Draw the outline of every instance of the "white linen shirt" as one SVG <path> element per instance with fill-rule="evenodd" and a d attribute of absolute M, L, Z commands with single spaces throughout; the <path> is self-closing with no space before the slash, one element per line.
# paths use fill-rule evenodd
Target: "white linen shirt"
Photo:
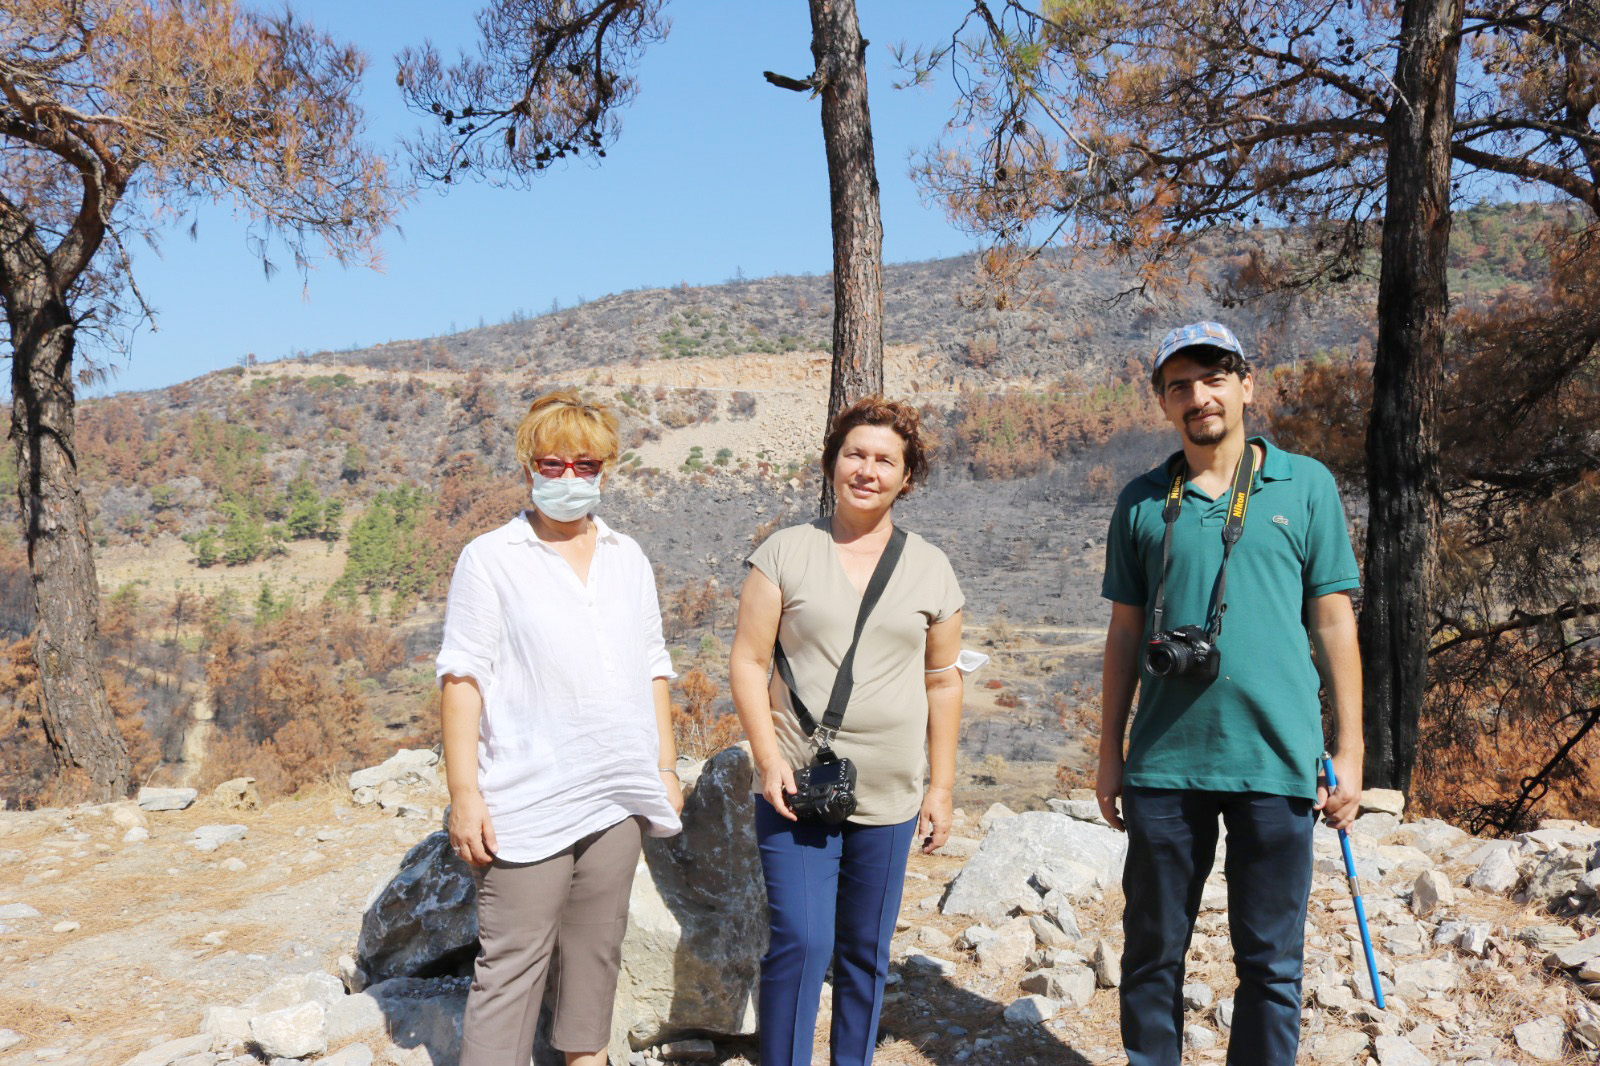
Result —
<path fill-rule="evenodd" d="M 646 818 L 650 836 L 669 836 L 681 831 L 681 822 L 669 803 L 659 769 L 659 742 L 651 679 L 676 677 L 664 645 L 654 574 L 638 543 L 595 518 L 596 546 L 586 585 L 554 549 L 539 540 L 524 514 L 473 541 L 461 552 L 451 581 L 436 674 L 475 678 L 483 697 L 478 746 L 478 782 L 496 834 L 497 857 L 508 862 L 530 862 L 552 856 L 583 837 L 637 814 Z"/>

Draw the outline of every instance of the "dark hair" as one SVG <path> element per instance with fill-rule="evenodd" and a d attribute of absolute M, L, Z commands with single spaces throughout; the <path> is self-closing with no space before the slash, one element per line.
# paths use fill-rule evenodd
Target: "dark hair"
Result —
<path fill-rule="evenodd" d="M 822 457 L 824 475 L 831 480 L 835 463 L 846 437 L 851 430 L 864 425 L 889 427 L 902 439 L 904 458 L 908 477 L 905 492 L 928 477 L 930 456 L 936 445 L 932 436 L 922 425 L 918 411 L 909 404 L 868 395 L 836 414 L 825 439 Z"/>
<path fill-rule="evenodd" d="M 1250 376 L 1252 369 L 1250 363 L 1241 355 L 1228 349 L 1211 345 L 1197 344 L 1183 347 L 1173 352 L 1168 359 L 1180 356 L 1190 359 L 1206 368 L 1220 368 L 1225 372 L 1235 374 L 1242 378 Z M 1161 377 L 1168 362 L 1163 362 L 1151 375 L 1151 387 L 1158 393 L 1162 390 Z"/>

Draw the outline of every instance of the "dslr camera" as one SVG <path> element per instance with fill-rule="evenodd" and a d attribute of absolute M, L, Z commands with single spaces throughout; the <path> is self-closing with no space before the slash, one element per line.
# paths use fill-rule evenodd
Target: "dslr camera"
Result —
<path fill-rule="evenodd" d="M 824 747 L 817 754 L 816 761 L 793 772 L 797 793 L 783 796 L 787 805 L 799 818 L 819 821 L 830 825 L 842 823 L 855 811 L 857 804 L 856 790 L 857 769 L 850 759 L 840 757 L 830 748 Z"/>
<path fill-rule="evenodd" d="M 1152 634 L 1146 645 L 1144 653 L 1144 666 L 1154 676 L 1165 678 L 1181 677 L 1204 682 L 1215 680 L 1219 674 L 1220 652 L 1205 630 L 1196 625 L 1186 625 Z"/>

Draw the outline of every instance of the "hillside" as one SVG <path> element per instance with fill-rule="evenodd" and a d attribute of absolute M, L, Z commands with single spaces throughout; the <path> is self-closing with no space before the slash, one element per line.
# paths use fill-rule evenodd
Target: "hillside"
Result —
<path fill-rule="evenodd" d="M 126 720 L 146 731 L 144 763 L 157 780 L 222 780 L 238 767 L 199 765 L 210 734 L 235 738 L 234 762 L 252 754 L 299 712 L 336 691 L 383 741 L 433 742 L 431 659 L 449 567 L 466 539 L 505 520 L 524 499 L 511 451 L 513 428 L 531 398 L 561 383 L 613 404 L 622 419 L 623 463 L 607 489 L 604 515 L 640 541 L 655 563 L 676 663 L 720 682 L 744 555 L 770 530 L 811 515 L 829 368 L 830 283 L 824 277 L 778 277 L 707 287 L 642 290 L 452 335 L 226 369 L 169 388 L 90 401 L 80 407 L 79 460 L 97 548 L 112 678 Z M 1097 593 L 1104 526 L 1117 487 L 1171 450 L 1141 377 L 1150 347 L 1172 323 L 1210 315 L 1232 322 L 1265 367 L 1370 354 L 1371 282 L 1225 309 L 1212 292 L 1245 262 L 1240 250 L 1217 244 L 1201 277 L 1167 295 L 1125 296 L 1131 278 L 1097 259 L 1053 260 L 1034 276 L 1032 297 L 1003 310 L 978 300 L 972 256 L 886 268 L 887 392 L 919 401 L 945 441 L 934 478 L 903 506 L 903 520 L 949 552 L 967 593 L 968 641 L 1000 653 L 965 736 L 972 756 L 1023 761 L 1048 777 L 1059 761 L 1081 773 L 1093 710 L 1075 687 L 1094 678 L 1104 611 Z M 1503 206 L 1463 215 L 1456 270 L 1469 300 L 1527 290 L 1539 275 L 1538 209 Z M 0 761 L 0 795 L 32 795 L 41 741 L 20 643 L 3 694 L 18 713 L 14 753 Z M 32 626 L 25 562 L 16 540 L 0 546 L 0 629 L 20 640 Z M 260 774 L 286 787 L 323 767 L 318 737 L 300 737 Z M 280 660 L 301 670 L 290 685 L 267 668 Z M 720 694 L 703 710 L 713 717 L 728 706 Z"/>

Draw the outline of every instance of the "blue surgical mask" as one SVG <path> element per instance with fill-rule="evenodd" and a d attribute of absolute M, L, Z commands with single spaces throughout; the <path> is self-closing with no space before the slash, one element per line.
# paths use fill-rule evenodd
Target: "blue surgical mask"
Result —
<path fill-rule="evenodd" d="M 563 522 L 570 521 L 583 517 L 594 509 L 600 497 L 599 477 L 588 479 L 577 477 L 549 478 L 534 472 L 530 494 L 532 501 L 537 509 L 550 519 Z"/>

